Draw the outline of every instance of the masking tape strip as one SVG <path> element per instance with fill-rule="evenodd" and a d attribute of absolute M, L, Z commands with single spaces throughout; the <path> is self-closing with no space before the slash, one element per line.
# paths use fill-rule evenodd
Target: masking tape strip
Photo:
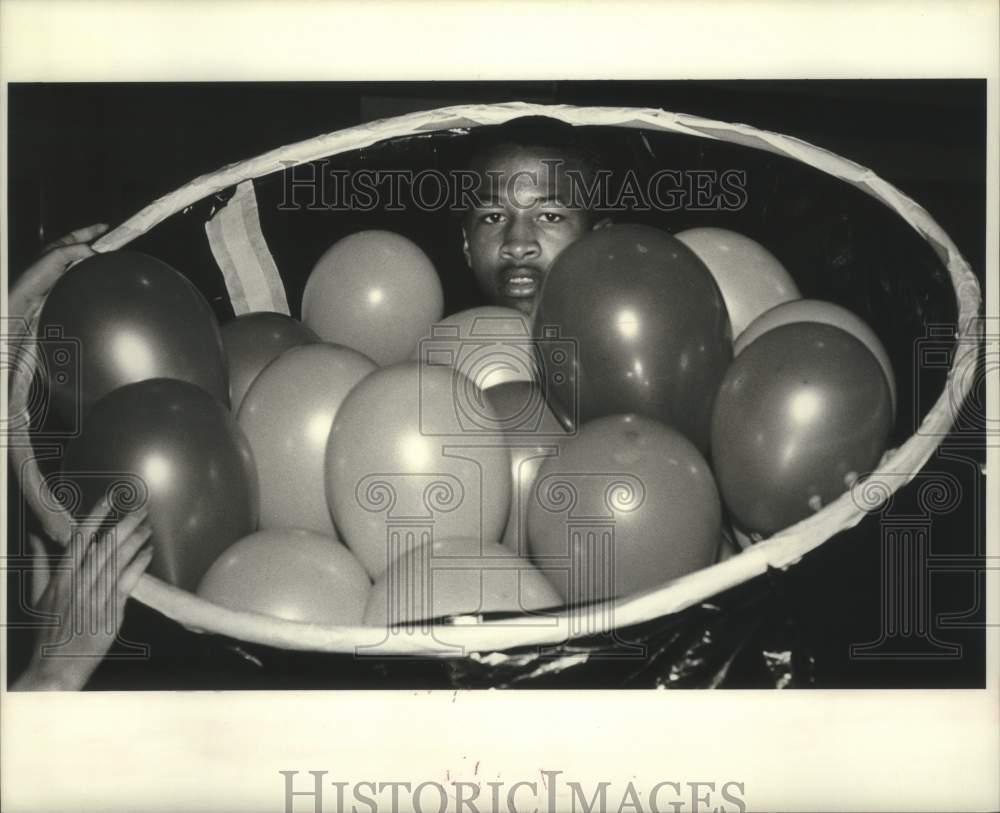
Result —
<path fill-rule="evenodd" d="M 289 308 L 279 272 L 267 246 L 261 230 L 257 201 L 252 180 L 247 180 L 237 185 L 235 194 L 228 202 L 205 226 L 211 250 L 222 272 L 234 311 L 237 316 L 251 312 L 268 311 L 289 315 Z"/>

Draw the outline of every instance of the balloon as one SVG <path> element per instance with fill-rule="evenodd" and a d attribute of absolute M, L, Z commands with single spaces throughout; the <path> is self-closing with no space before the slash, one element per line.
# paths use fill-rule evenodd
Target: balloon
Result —
<path fill-rule="evenodd" d="M 289 349 L 264 369 L 250 387 L 237 417 L 251 447 L 257 464 L 261 497 L 260 528 L 303 528 L 328 536 L 336 534 L 327 503 L 324 480 L 327 441 L 335 415 L 352 388 L 377 367 L 370 359 L 351 349 L 327 343 L 318 343 Z"/>
<path fill-rule="evenodd" d="M 197 590 L 198 595 L 209 601 L 234 610 L 259 613 L 290 621 L 324 625 L 361 625 L 371 585 L 366 572 L 349 551 L 336 539 L 297 529 L 271 529 L 256 532 L 242 539 L 223 552 L 201 580 Z"/>
<path fill-rule="evenodd" d="M 560 567 L 570 578 L 550 579 L 570 604 L 620 596 L 660 586 L 673 579 L 714 563 L 721 533 L 721 503 L 709 466 L 692 443 L 674 429 L 641 415 L 620 415 L 601 418 L 584 425 L 576 437 L 566 442 L 559 457 L 548 459 L 542 464 L 528 510 L 528 539 L 532 560 L 547 572 Z"/>
<path fill-rule="evenodd" d="M 508 515 L 510 500 L 510 456 L 506 448 L 496 443 L 498 418 L 471 381 L 450 368 L 406 363 L 375 371 L 354 388 L 341 405 L 333 423 L 326 454 L 326 497 L 343 539 L 374 578 L 381 574 L 390 560 L 410 548 L 436 537 L 470 537 L 486 543 L 498 542 Z"/>
<path fill-rule="evenodd" d="M 847 309 L 829 302 L 807 299 L 790 302 L 774 307 L 753 321 L 734 343 L 734 354 L 738 355 L 760 336 L 781 325 L 802 322 L 811 322 L 828 324 L 846 331 L 862 342 L 876 357 L 885 375 L 890 392 L 892 414 L 896 415 L 897 393 L 895 375 L 886 349 L 875 333 L 863 320 Z"/>
<path fill-rule="evenodd" d="M 712 458 L 722 498 L 742 530 L 770 535 L 806 517 L 844 492 L 851 479 L 869 470 L 881 457 L 891 426 L 891 409 L 888 385 L 875 358 L 862 342 L 837 327 L 816 323 L 797 323 L 780 326 L 756 339 L 733 362 L 720 389 L 712 414 Z"/>
<path fill-rule="evenodd" d="M 677 233 L 675 237 L 693 251 L 711 272 L 722 293 L 731 321 L 733 337 L 738 337 L 752 321 L 765 311 L 784 302 L 799 299 L 801 295 L 793 279 L 777 258 L 763 246 L 744 235 L 721 228 L 704 227 L 691 229 Z"/>
<path fill-rule="evenodd" d="M 475 539 L 439 540 L 414 548 L 391 564 L 376 580 L 370 595 L 364 618 L 365 625 L 376 626 L 396 625 L 449 616 L 499 612 L 523 613 L 561 606 L 563 602 L 559 594 L 534 565 L 500 545 L 480 545 Z"/>
<path fill-rule="evenodd" d="M 688 248 L 663 231 L 642 225 L 616 225 L 587 234 L 560 253 L 544 283 L 534 326 L 550 401 L 557 416 L 568 425 L 611 414 L 634 412 L 652 417 L 678 429 L 705 453 L 708 445 L 710 407 L 732 355 L 731 334 L 724 301 L 710 273 Z"/>
<path fill-rule="evenodd" d="M 45 337 L 59 336 L 77 342 L 79 358 L 62 364 L 59 358 L 47 359 L 47 367 L 56 373 L 50 379 L 53 408 L 62 419 L 76 426 L 78 416 L 86 416 L 97 400 L 121 386 L 154 378 L 175 378 L 200 386 L 223 403 L 228 405 L 228 384 L 224 353 L 218 323 L 207 301 L 187 279 L 164 262 L 138 252 L 119 251 L 91 256 L 70 269 L 54 286 L 42 308 L 38 335 Z M 46 341 L 43 348 L 61 349 L 58 343 Z"/>
<path fill-rule="evenodd" d="M 545 403 L 543 391 L 537 385 L 516 381 L 495 386 L 484 393 L 486 401 L 494 408 L 502 426 L 504 441 L 511 454 L 511 472 L 512 494 L 509 515 L 501 543 L 520 555 L 527 556 L 527 510 L 538 471 L 545 459 L 558 455 L 570 436 Z"/>
<path fill-rule="evenodd" d="M 318 338 L 308 327 L 286 315 L 272 312 L 256 312 L 239 316 L 223 325 L 221 331 L 229 372 L 230 398 L 233 412 L 237 413 L 248 389 L 262 369 L 284 351 L 297 346 L 319 342 Z"/>
<path fill-rule="evenodd" d="M 302 304 L 303 321 L 323 340 L 348 346 L 370 357 L 381 367 L 406 360 L 420 338 L 429 332 L 430 327 L 443 314 L 443 293 L 437 273 L 424 252 L 410 240 L 392 232 L 373 230 L 355 233 L 335 243 L 317 262 L 306 284 Z"/>
<path fill-rule="evenodd" d="M 431 364 L 446 364 L 459 370 L 484 391 L 495 386 L 513 381 L 532 382 L 539 378 L 530 318 L 515 309 L 493 306 L 486 306 L 465 310 L 442 319 L 418 342 L 410 358 Z"/>
<path fill-rule="evenodd" d="M 195 385 L 174 379 L 152 379 L 120 388 L 102 398 L 93 407 L 80 435 L 70 442 L 63 464 L 64 475 L 78 488 L 77 508 L 86 509 L 108 492 L 113 500 L 137 505 L 148 502 L 154 552 L 150 572 L 176 586 L 192 591 L 208 567 L 227 546 L 256 529 L 259 505 L 257 477 L 251 450 L 235 419 L 220 402 Z"/>

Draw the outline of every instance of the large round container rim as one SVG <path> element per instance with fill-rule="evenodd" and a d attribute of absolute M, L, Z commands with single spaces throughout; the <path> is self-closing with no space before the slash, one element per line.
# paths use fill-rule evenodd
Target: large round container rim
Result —
<path fill-rule="evenodd" d="M 955 245 L 925 209 L 869 169 L 802 140 L 748 126 L 648 108 L 551 105 L 515 103 L 460 105 L 365 123 L 278 148 L 199 177 L 159 199 L 103 236 L 93 247 L 99 252 L 120 249 L 170 216 L 207 197 L 247 181 L 314 160 L 368 147 L 386 139 L 449 131 L 461 133 L 475 127 L 499 124 L 519 116 L 544 115 L 574 125 L 597 125 L 656 130 L 733 143 L 774 153 L 806 164 L 862 190 L 892 209 L 929 243 L 948 270 L 958 303 L 957 346 L 944 390 L 913 435 L 900 447 L 885 455 L 877 470 L 820 511 L 729 559 L 645 593 L 607 604 L 566 611 L 549 619 L 530 616 L 464 625 L 420 625 L 389 631 L 360 627 L 323 627 L 224 609 L 148 575 L 141 579 L 132 596 L 190 629 L 223 635 L 243 641 L 287 649 L 380 655 L 472 656 L 525 646 L 553 645 L 581 635 L 593 635 L 675 613 L 764 573 L 769 568 L 785 569 L 841 531 L 856 526 L 867 514 L 881 509 L 894 493 L 915 477 L 952 426 L 956 414 L 974 383 L 982 328 L 980 284 Z M 70 531 L 70 516 L 51 508 L 58 503 L 49 494 L 30 444 L 11 442 L 10 455 L 26 497 L 51 536 L 66 545 Z M 26 400 L 34 366 L 29 362 L 17 368 L 10 390 L 12 414 Z M 31 321 L 31 334 L 37 327 L 37 310 Z"/>

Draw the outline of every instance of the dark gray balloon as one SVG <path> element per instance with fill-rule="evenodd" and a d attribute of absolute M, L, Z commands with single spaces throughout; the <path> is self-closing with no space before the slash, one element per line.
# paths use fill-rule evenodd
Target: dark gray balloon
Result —
<path fill-rule="evenodd" d="M 718 550 L 721 528 L 721 502 L 708 462 L 680 432 L 648 417 L 631 414 L 604 417 L 585 424 L 576 436 L 565 441 L 559 456 L 547 459 L 541 464 L 528 505 L 528 542 L 531 558 L 570 604 L 631 594 L 659 587 L 669 581 L 712 564 Z"/>
<path fill-rule="evenodd" d="M 178 587 L 193 591 L 204 573 L 225 549 L 257 528 L 259 505 L 257 475 L 250 447 L 235 419 L 221 403 L 196 385 L 172 379 L 153 379 L 119 388 L 95 403 L 80 434 L 69 445 L 63 464 L 64 476 L 78 485 L 78 509 L 85 514 L 118 480 L 136 486 L 128 497 L 135 505 L 147 501 L 155 553 L 149 572 Z"/>
<path fill-rule="evenodd" d="M 70 269 L 53 287 L 40 314 L 39 336 L 58 336 L 78 342 L 78 363 L 46 357 L 53 407 L 63 420 L 75 424 L 77 414 L 85 416 L 96 401 L 120 386 L 154 378 L 173 378 L 199 385 L 225 405 L 230 401 L 223 346 L 218 323 L 207 301 L 192 283 L 164 262 L 139 252 L 118 251 L 91 256 Z M 42 342 L 42 348 L 61 347 L 58 343 Z"/>
<path fill-rule="evenodd" d="M 650 226 L 623 224 L 592 232 L 563 250 L 545 279 L 534 324 L 548 396 L 558 417 L 568 424 L 576 418 L 582 423 L 609 414 L 637 413 L 655 418 L 677 429 L 707 454 L 711 405 L 732 356 L 731 328 L 724 300 L 710 272 L 690 249 L 665 232 Z"/>
<path fill-rule="evenodd" d="M 880 459 L 892 425 L 891 393 L 878 360 L 862 342 L 842 329 L 826 324 L 802 322 L 776 327 L 747 346 L 731 365 L 720 388 L 712 416 L 711 457 L 722 497 L 738 525 L 745 530 L 770 535 L 804 518 L 844 493 L 851 478 L 868 472 Z"/>

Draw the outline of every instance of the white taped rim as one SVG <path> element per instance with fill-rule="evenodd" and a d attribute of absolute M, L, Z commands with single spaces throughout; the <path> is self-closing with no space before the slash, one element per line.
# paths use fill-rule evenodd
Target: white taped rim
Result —
<path fill-rule="evenodd" d="M 944 390 L 913 436 L 880 463 L 876 471 L 822 510 L 727 560 L 678 579 L 655 590 L 582 610 L 567 610 L 539 624 L 537 618 L 507 619 L 468 625 L 412 628 L 400 633 L 357 627 L 324 627 L 224 609 L 148 575 L 143 576 L 132 596 L 190 629 L 274 647 L 310 651 L 451 657 L 537 645 L 552 645 L 614 627 L 621 628 L 676 613 L 775 568 L 785 569 L 838 533 L 855 526 L 869 513 L 879 509 L 920 471 L 954 423 L 955 414 L 972 388 L 978 347 L 982 340 L 978 323 L 981 300 L 980 284 L 953 242 L 925 209 L 867 168 L 804 141 L 756 128 L 654 109 L 618 107 L 581 107 L 514 102 L 505 104 L 461 105 L 366 123 L 282 147 L 197 178 L 157 200 L 102 237 L 93 247 L 99 251 L 117 250 L 184 208 L 220 191 L 307 162 L 371 146 L 386 139 L 499 124 L 520 116 L 543 115 L 574 125 L 595 125 L 650 129 L 734 143 L 792 158 L 848 183 L 882 202 L 910 225 L 933 248 L 948 270 L 958 305 L 958 340 L 971 352 L 955 353 Z M 20 453 L 14 470 L 24 482 L 38 483 L 40 474 Z M 25 494 L 34 509 L 45 517 L 36 492 Z M 70 521 L 60 522 L 46 524 L 64 531 Z M 27 365 L 17 372 L 30 378 L 34 371 Z"/>

